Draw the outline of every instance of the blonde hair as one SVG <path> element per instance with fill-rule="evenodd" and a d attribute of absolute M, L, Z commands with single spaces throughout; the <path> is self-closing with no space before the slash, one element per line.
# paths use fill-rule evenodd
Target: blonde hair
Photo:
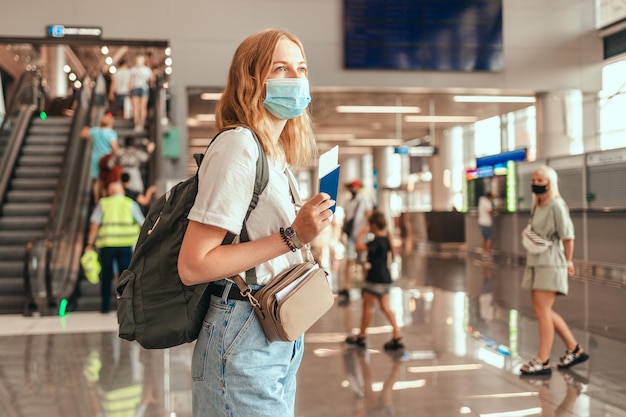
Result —
<path fill-rule="evenodd" d="M 105 114 L 100 120 L 100 127 L 107 128 L 112 128 L 113 124 L 113 116 Z"/>
<path fill-rule="evenodd" d="M 295 36 L 285 31 L 274 29 L 268 29 L 247 37 L 236 49 L 229 71 L 226 85 L 216 110 L 216 125 L 219 130 L 236 126 L 247 126 L 255 132 L 268 156 L 275 158 L 284 157 L 289 165 L 300 165 L 307 162 L 316 151 L 311 118 L 307 108 L 301 116 L 288 120 L 280 135 L 278 143 L 273 143 L 271 137 L 272 127 L 270 113 L 266 110 L 263 103 L 265 96 L 265 82 L 270 72 L 274 53 L 280 40 L 287 39 L 295 43 L 301 50 L 303 57 L 305 56 L 302 44 Z"/>
<path fill-rule="evenodd" d="M 558 175 L 555 170 L 551 167 L 547 165 L 542 165 L 534 170 L 534 174 L 535 173 L 548 180 L 549 188 L 546 192 L 549 194 L 549 198 L 561 198 L 558 185 Z M 538 198 L 537 199 L 537 195 L 533 194 L 533 209 L 536 207 Z"/>

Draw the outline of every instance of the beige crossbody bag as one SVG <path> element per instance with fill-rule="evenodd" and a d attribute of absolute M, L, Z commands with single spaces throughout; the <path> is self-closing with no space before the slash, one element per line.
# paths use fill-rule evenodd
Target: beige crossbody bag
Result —
<path fill-rule="evenodd" d="M 334 302 L 334 297 L 325 271 L 315 262 L 307 244 L 300 250 L 305 250 L 307 261 L 292 265 L 261 288 L 253 295 L 251 289 L 243 279 L 239 276 L 232 277 L 243 296 L 249 299 L 267 337 L 271 341 L 294 341 L 299 337 L 324 315 L 332 306 Z M 295 204 L 298 208 L 302 203 L 296 189 L 291 173 L 287 171 L 291 193 Z"/>

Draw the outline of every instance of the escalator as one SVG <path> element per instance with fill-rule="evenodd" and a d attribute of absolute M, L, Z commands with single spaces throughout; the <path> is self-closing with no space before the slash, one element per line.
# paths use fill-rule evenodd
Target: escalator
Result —
<path fill-rule="evenodd" d="M 68 310 L 98 311 L 100 303 L 99 286 L 87 283 L 81 270 L 79 261 L 82 253 L 91 210 L 90 141 L 80 139 L 80 131 L 84 125 L 94 126 L 105 112 L 103 106 L 95 104 L 93 91 L 96 83 L 87 78 L 82 83 L 83 87 L 77 95 L 72 117 L 39 117 L 43 99 L 40 75 L 28 73 L 23 87 L 18 87 L 9 105 L 7 116 L 0 127 L 0 314 L 18 314 L 31 315 L 37 312 L 43 315 L 63 314 Z M 146 134 L 150 137 L 161 137 L 160 113 L 166 106 L 158 104 Z M 154 178 L 155 161 L 154 154 L 150 164 L 149 182 Z M 131 131 L 121 124 L 119 133 L 131 135 Z"/>
<path fill-rule="evenodd" d="M 38 117 L 32 117 L 20 152 L 17 158 L 13 174 L 8 184 L 0 217 L 0 313 L 22 313 L 24 305 L 24 262 L 27 244 L 45 235 L 57 185 L 61 173 L 72 123 L 72 118 L 59 116 L 43 120 Z"/>
<path fill-rule="evenodd" d="M 0 314 L 19 313 L 31 315 L 38 310 L 42 314 L 57 314 L 59 298 L 70 292 L 78 278 L 78 255 L 81 248 L 87 214 L 90 180 L 88 173 L 89 163 L 89 147 L 79 134 L 81 127 L 92 122 L 91 90 L 93 85 L 88 77 L 84 79 L 84 86 L 78 93 L 73 108 L 73 116 L 47 117 L 39 111 L 45 107 L 41 75 L 35 71 L 27 71 L 22 76 L 8 107 L 7 117 L 0 128 Z"/>

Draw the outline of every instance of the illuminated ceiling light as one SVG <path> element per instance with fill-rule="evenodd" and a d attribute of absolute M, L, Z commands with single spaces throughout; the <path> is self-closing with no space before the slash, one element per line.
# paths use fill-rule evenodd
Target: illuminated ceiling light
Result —
<path fill-rule="evenodd" d="M 65 73 L 69 73 L 71 72 L 71 68 L 68 64 L 64 65 L 63 70 Z"/>
<path fill-rule="evenodd" d="M 203 100 L 209 101 L 214 100 L 216 101 L 220 99 L 222 95 L 222 93 L 203 93 L 199 96 Z"/>
<path fill-rule="evenodd" d="M 171 66 L 173 61 L 172 62 L 172 58 L 168 57 L 169 58 L 166 58 L 164 62 L 166 66 Z"/>
<path fill-rule="evenodd" d="M 166 47 L 168 48 L 165 48 L 164 52 L 166 56 L 170 56 L 172 51 L 170 47 Z"/>
<path fill-rule="evenodd" d="M 532 103 L 536 102 L 535 97 L 521 96 L 454 96 L 453 99 L 455 102 L 474 103 Z"/>
<path fill-rule="evenodd" d="M 109 53 L 109 48 L 106 46 L 102 46 L 101 48 L 101 52 L 104 56 L 105 55 Z"/>
<path fill-rule="evenodd" d="M 172 73 L 172 67 L 166 67 L 164 71 L 167 75 L 171 75 Z"/>
<path fill-rule="evenodd" d="M 215 120 L 215 114 L 197 114 L 195 117 L 197 121 L 204 122 L 214 122 Z"/>
<path fill-rule="evenodd" d="M 109 73 L 114 74 L 117 72 L 117 68 L 113 65 L 109 67 Z"/>
<path fill-rule="evenodd" d="M 68 76 L 69 80 L 71 81 L 75 81 L 77 79 L 77 75 L 73 73 L 70 73 Z"/>
<path fill-rule="evenodd" d="M 80 80 L 76 80 L 75 82 L 74 80 L 73 86 L 74 84 L 74 88 L 78 89 L 82 87 L 82 84 Z"/>
<path fill-rule="evenodd" d="M 404 117 L 404 122 L 414 122 L 431 123 L 429 122 L 438 123 L 470 123 L 475 122 L 479 119 L 474 116 L 416 116 L 410 115 Z"/>
<path fill-rule="evenodd" d="M 113 58 L 109 56 L 108 55 L 105 59 L 105 63 L 108 65 L 111 65 L 113 62 Z"/>
<path fill-rule="evenodd" d="M 388 139 L 382 138 L 378 139 L 370 138 L 365 139 L 354 139 L 347 142 L 347 146 L 400 146 L 405 142 L 401 139 Z"/>
<path fill-rule="evenodd" d="M 421 109 L 417 106 L 337 106 L 335 110 L 339 113 L 372 113 L 391 114 L 414 113 L 420 113 Z"/>

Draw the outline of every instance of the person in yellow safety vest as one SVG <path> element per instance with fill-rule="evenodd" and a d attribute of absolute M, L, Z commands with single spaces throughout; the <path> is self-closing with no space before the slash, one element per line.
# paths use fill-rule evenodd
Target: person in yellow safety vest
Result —
<path fill-rule="evenodd" d="M 99 252 L 99 256 L 102 269 L 100 278 L 101 292 L 101 313 L 108 313 L 110 309 L 114 271 L 114 264 L 117 263 L 117 269 L 119 273 L 128 268 L 131 258 L 133 249 L 139 235 L 141 225 L 145 219 L 140 206 L 133 200 L 125 195 L 123 186 L 119 181 L 109 184 L 108 191 L 108 196 L 99 200 L 90 218 L 90 225 L 88 239 L 85 251 L 93 249 L 94 245 Z"/>

